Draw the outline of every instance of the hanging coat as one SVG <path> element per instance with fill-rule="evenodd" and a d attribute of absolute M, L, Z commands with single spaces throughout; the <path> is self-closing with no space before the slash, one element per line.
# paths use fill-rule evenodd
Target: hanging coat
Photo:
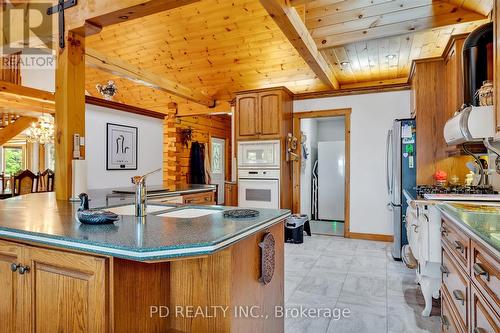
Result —
<path fill-rule="evenodd" d="M 203 145 L 196 141 L 191 144 L 190 161 L 190 182 L 193 184 L 205 184 L 205 176 L 204 159 L 203 152 L 204 148 Z"/>

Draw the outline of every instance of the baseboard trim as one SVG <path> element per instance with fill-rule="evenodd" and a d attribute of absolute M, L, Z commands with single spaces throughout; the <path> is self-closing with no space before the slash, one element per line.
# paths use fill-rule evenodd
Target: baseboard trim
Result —
<path fill-rule="evenodd" d="M 367 240 L 379 241 L 388 242 L 393 242 L 393 236 L 391 235 L 378 234 L 358 233 L 349 232 L 348 238 Z"/>

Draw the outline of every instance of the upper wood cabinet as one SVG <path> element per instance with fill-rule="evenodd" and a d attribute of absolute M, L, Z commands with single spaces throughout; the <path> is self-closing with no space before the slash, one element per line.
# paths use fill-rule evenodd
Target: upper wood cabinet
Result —
<path fill-rule="evenodd" d="M 241 140 L 254 139 L 277 139 L 283 136 L 283 123 L 287 118 L 287 113 L 291 114 L 291 94 L 286 90 L 281 88 L 240 93 L 236 95 L 236 138 Z"/>
<path fill-rule="evenodd" d="M 0 240 L 0 308 L 0 318 L 2 318 L 2 332 L 96 332 L 108 332 L 108 286 L 106 273 L 107 267 L 105 258 L 96 257 L 38 248 Z"/>
<path fill-rule="evenodd" d="M 433 175 L 437 168 L 438 153 L 443 134 L 442 118 L 442 114 L 444 107 L 444 62 L 442 58 L 436 59 L 427 59 L 414 61 L 412 69 L 411 80 L 413 95 L 413 100 L 414 116 L 416 120 L 417 140 L 416 145 L 417 185 L 430 184 L 434 183 Z"/>
<path fill-rule="evenodd" d="M 258 94 L 251 93 L 237 96 L 236 103 L 238 131 L 237 133 L 239 137 L 253 137 L 258 135 L 259 131 L 259 98 Z"/>

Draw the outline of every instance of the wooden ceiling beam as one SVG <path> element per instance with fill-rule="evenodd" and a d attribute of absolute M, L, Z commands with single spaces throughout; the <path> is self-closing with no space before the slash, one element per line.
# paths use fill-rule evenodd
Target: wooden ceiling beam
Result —
<path fill-rule="evenodd" d="M 191 103 L 176 103 L 176 109 L 177 111 L 176 116 L 183 116 L 206 115 L 212 115 L 226 113 L 231 113 L 231 103 L 227 101 L 217 101 L 216 106 L 212 108 L 207 107 L 202 105 Z"/>
<path fill-rule="evenodd" d="M 339 89 L 339 84 L 330 66 L 318 50 L 316 45 L 307 28 L 297 12 L 293 7 L 288 4 L 286 0 L 260 0 L 261 3 L 293 46 L 309 66 L 322 82 L 331 88 L 335 89 Z"/>
<path fill-rule="evenodd" d="M 1 129 L 0 130 L 0 145 L 4 144 L 21 133 L 23 131 L 29 127 L 32 122 L 36 121 L 36 118 L 28 117 L 20 117 L 12 123 Z"/>
<path fill-rule="evenodd" d="M 18 85 L 3 81 L 0 81 L 0 105 L 3 107 L 7 107 L 20 110 L 53 113 L 55 103 L 53 94 L 49 92 L 28 87 Z"/>
<path fill-rule="evenodd" d="M 102 1 L 79 0 L 76 6 L 65 10 L 66 18 L 67 30 L 86 36 L 92 35 L 98 33 L 104 27 L 154 14 L 198 2 L 199 0 L 124 0 Z"/>
<path fill-rule="evenodd" d="M 92 49 L 87 48 L 85 52 L 86 54 L 85 58 L 87 66 L 93 67 L 120 77 L 125 78 L 140 84 L 167 92 L 167 93 L 210 107 L 215 105 L 214 99 L 202 93 L 184 86 L 179 83 L 170 80 L 160 75 L 143 70 L 139 67 L 116 58 L 111 58 Z"/>

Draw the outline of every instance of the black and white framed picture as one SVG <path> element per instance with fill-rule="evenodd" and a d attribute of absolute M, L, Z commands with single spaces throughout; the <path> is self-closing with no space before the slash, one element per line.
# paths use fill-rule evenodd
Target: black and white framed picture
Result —
<path fill-rule="evenodd" d="M 137 142 L 138 128 L 129 126 L 107 123 L 107 157 L 106 170 L 137 170 Z"/>

